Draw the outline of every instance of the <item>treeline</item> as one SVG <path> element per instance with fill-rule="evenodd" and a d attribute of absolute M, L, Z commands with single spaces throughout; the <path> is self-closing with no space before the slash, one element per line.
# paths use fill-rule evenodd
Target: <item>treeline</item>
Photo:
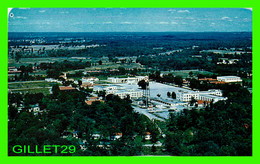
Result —
<path fill-rule="evenodd" d="M 183 156 L 252 156 L 252 106 L 244 105 L 240 103 L 232 103 L 228 101 L 220 101 L 209 107 L 206 107 L 206 109 L 196 110 L 185 110 L 179 114 L 175 115 L 171 114 L 167 125 L 168 131 L 166 135 L 166 139 L 165 146 L 166 150 L 172 155 Z"/>
<path fill-rule="evenodd" d="M 9 147 L 9 155 L 36 155 L 34 154 L 15 154 L 12 150 L 12 146 L 17 145 L 29 145 L 32 147 L 36 145 L 40 147 L 43 145 L 75 145 L 77 149 L 76 153 L 72 155 L 83 155 L 87 156 L 108 155 L 140 155 L 144 154 L 142 145 L 144 140 L 143 137 L 148 130 L 152 136 L 152 142 L 157 142 L 159 133 L 157 128 L 153 122 L 143 115 L 134 112 L 131 106 L 131 101 L 129 98 L 121 99 L 117 96 L 109 95 L 105 97 L 105 103 L 99 102 L 93 102 L 92 105 L 85 104 L 86 96 L 83 92 L 62 92 L 55 90 L 54 94 L 45 96 L 42 94 L 28 94 L 24 95 L 12 93 L 8 95 L 9 105 L 8 139 Z M 34 105 L 39 102 L 40 111 L 36 116 L 32 112 L 28 112 L 32 105 Z M 122 138 L 118 140 L 111 140 L 116 133 L 122 133 Z M 95 140 L 92 136 L 94 134 L 100 134 L 100 139 Z M 79 146 L 80 144 L 85 146 L 86 150 L 82 151 Z M 75 132 L 77 135 L 78 139 L 71 137 Z M 70 155 L 72 154 L 48 154 L 51 155 Z M 21 110 L 17 111 L 20 104 L 23 106 Z"/>
<path fill-rule="evenodd" d="M 197 55 L 199 54 L 192 51 L 191 53 L 190 50 L 185 50 L 182 52 L 176 52 L 166 56 L 165 55 L 149 56 L 141 56 L 137 58 L 137 62 L 142 63 L 140 64 L 148 66 L 150 67 L 157 68 L 161 70 L 176 70 L 195 69 L 203 69 L 207 70 L 210 69 L 211 66 L 213 66 L 211 62 L 209 62 L 206 55 L 205 55 L 200 58 L 194 58 L 190 56 L 193 55 Z"/>
<path fill-rule="evenodd" d="M 180 156 L 216 156 L 252 156 L 252 95 L 244 88 L 239 85 L 233 84 L 235 85 L 223 85 L 223 95 L 228 97 L 228 100 L 224 101 L 220 101 L 213 104 L 207 105 L 205 109 L 199 109 L 185 110 L 178 114 L 171 114 L 167 124 L 167 128 L 168 132 L 166 138 L 165 147 L 170 154 Z"/>
<path fill-rule="evenodd" d="M 83 69 L 87 67 L 90 67 L 91 66 L 91 62 L 74 61 L 71 61 L 65 60 L 61 62 L 56 61 L 53 63 L 41 63 L 39 64 L 39 68 L 43 70 L 52 69 L 58 69 L 62 71 L 71 70 L 79 69 Z"/>
<path fill-rule="evenodd" d="M 247 51 L 247 47 L 252 47 L 252 33 L 188 33 L 112 33 L 105 33 L 101 34 L 74 34 L 81 37 L 85 37 L 92 41 L 84 43 L 79 43 L 79 45 L 86 45 L 93 44 L 106 45 L 94 48 L 89 48 L 78 50 L 54 50 L 46 51 L 43 53 L 34 54 L 39 56 L 65 57 L 78 56 L 101 57 L 105 55 L 113 57 L 118 56 L 136 56 L 143 55 L 156 54 L 167 51 L 171 50 L 191 48 L 193 46 L 199 46 L 197 49 L 198 51 L 203 50 L 214 49 L 218 49 L 219 47 L 232 48 L 242 48 Z M 8 46 L 15 46 L 19 45 L 19 43 L 11 41 Z M 66 46 L 75 46 L 76 43 L 70 42 L 72 43 L 66 43 Z M 59 41 L 55 42 L 55 37 L 50 41 L 54 44 L 57 44 Z M 63 35 L 64 38 L 72 37 L 72 35 Z M 22 40 L 20 45 L 26 45 Z M 48 35 L 44 38 L 48 41 Z"/>
<path fill-rule="evenodd" d="M 24 81 L 39 80 L 44 80 L 44 77 L 40 75 L 34 75 L 34 76 L 32 75 L 34 70 L 33 71 L 33 66 L 34 65 L 30 64 L 26 66 L 22 65 L 17 69 L 21 71 L 19 74 L 16 74 L 13 76 L 8 77 L 8 82 L 19 81 Z"/>
<path fill-rule="evenodd" d="M 183 82 L 183 78 L 180 76 L 175 76 L 172 74 L 171 73 L 162 75 L 161 77 L 160 73 L 161 75 L 160 71 L 156 71 L 154 72 L 149 74 L 149 78 L 157 82 L 164 83 L 164 82 L 169 83 L 174 83 L 179 86 L 182 86 Z"/>
<path fill-rule="evenodd" d="M 91 62 L 73 61 L 69 61 L 65 60 L 62 62 L 57 62 L 57 61 L 53 63 L 40 63 L 39 68 L 43 70 L 47 70 L 46 75 L 47 73 L 47 77 L 54 78 L 58 79 L 61 74 L 62 76 L 62 72 L 65 71 L 73 70 L 78 69 L 83 69 L 91 66 Z"/>

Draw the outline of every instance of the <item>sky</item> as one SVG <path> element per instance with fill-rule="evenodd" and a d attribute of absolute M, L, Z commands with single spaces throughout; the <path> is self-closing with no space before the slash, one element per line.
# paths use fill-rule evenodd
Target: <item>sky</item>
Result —
<path fill-rule="evenodd" d="M 252 32 L 252 9 L 244 8 L 15 8 L 9 9 L 8 18 L 8 31 L 11 32 L 242 32 Z"/>

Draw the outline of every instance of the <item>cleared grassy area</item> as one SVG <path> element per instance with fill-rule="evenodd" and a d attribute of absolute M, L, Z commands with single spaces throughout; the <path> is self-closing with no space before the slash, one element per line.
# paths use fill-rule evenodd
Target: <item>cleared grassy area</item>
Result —
<path fill-rule="evenodd" d="M 87 70 L 102 69 L 117 69 L 118 67 L 122 67 L 131 69 L 136 68 L 141 68 L 141 66 L 139 64 L 135 63 L 119 64 L 120 63 L 106 62 L 108 63 L 104 63 L 101 65 L 91 66 L 91 67 L 84 69 Z"/>
<path fill-rule="evenodd" d="M 9 83 L 8 86 L 9 89 L 23 89 L 38 88 L 38 87 L 43 88 L 51 87 L 55 84 L 58 84 L 53 82 L 37 81 L 33 82 L 35 81 L 31 82 L 23 82 Z"/>
<path fill-rule="evenodd" d="M 72 61 L 79 61 L 79 59 L 72 58 L 68 57 L 43 57 L 41 58 L 21 58 L 18 63 L 13 59 L 8 58 L 8 66 L 11 67 L 18 67 L 22 65 L 26 65 L 33 64 L 34 66 L 35 62 L 37 64 L 46 62 L 46 63 L 58 61 L 59 62 L 61 62 L 65 60 Z M 89 61 L 91 60 L 85 59 L 81 60 L 84 62 Z"/>
<path fill-rule="evenodd" d="M 181 76 L 182 78 L 186 78 L 188 77 L 190 72 L 194 73 L 193 74 L 193 76 L 197 76 L 199 74 L 207 75 L 211 75 L 214 73 L 206 71 L 192 70 L 179 70 L 177 71 L 163 71 L 160 73 L 164 73 L 168 74 L 166 73 L 171 73 L 175 76 Z"/>
<path fill-rule="evenodd" d="M 29 93 L 33 94 L 38 93 L 43 93 L 45 95 L 50 94 L 50 88 L 29 88 L 25 89 L 18 89 L 14 91 L 11 92 L 20 92 L 26 94 L 24 93 Z"/>

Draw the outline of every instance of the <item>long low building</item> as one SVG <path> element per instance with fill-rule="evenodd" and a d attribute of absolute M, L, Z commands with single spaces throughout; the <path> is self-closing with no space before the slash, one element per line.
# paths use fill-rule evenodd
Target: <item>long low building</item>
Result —
<path fill-rule="evenodd" d="M 98 91 L 97 92 L 101 91 L 105 91 L 106 93 L 106 95 L 111 94 L 118 95 L 121 99 L 126 98 L 129 94 L 130 98 L 139 98 L 143 96 L 143 91 L 139 90 L 129 89 L 125 89 L 124 87 L 117 85 L 106 85 L 100 86 L 96 85 L 98 86 L 94 86 L 94 91 Z"/>
<path fill-rule="evenodd" d="M 213 101 L 213 103 L 223 100 L 227 100 L 227 97 L 223 97 L 207 94 L 202 94 L 204 95 L 199 95 L 199 100 L 208 101 Z"/>
<path fill-rule="evenodd" d="M 198 92 L 191 91 L 187 91 L 179 90 L 176 94 L 176 99 L 178 99 L 179 101 L 183 101 L 185 102 L 193 100 L 191 99 L 193 98 L 197 100 L 198 98 L 199 100 L 199 96 Z"/>
<path fill-rule="evenodd" d="M 242 82 L 242 79 L 240 77 L 236 76 L 218 76 L 217 79 L 218 81 L 227 82 L 227 83 L 232 82 Z"/>
<path fill-rule="evenodd" d="M 227 100 L 227 98 L 226 97 L 222 97 L 221 98 L 222 94 L 221 90 L 216 90 L 200 91 L 187 91 L 179 90 L 176 94 L 176 99 L 178 99 L 180 101 L 188 102 L 192 100 L 193 97 L 196 100 L 211 101 L 216 102 L 222 100 Z"/>
<path fill-rule="evenodd" d="M 212 101 L 215 102 L 222 100 L 226 100 L 228 98 L 222 97 L 222 91 L 217 89 L 213 89 L 206 91 L 195 91 L 178 87 L 171 86 L 159 83 L 154 82 L 150 82 L 150 97 L 154 99 L 158 97 L 158 95 L 161 95 L 161 99 L 164 103 L 165 104 L 170 104 L 172 103 L 165 100 L 169 98 L 168 96 L 167 98 L 167 92 L 174 92 L 176 95 L 176 99 L 181 102 L 185 103 L 190 102 L 193 98 L 196 100 Z M 116 84 L 96 85 L 94 87 L 94 91 L 98 92 L 99 91 L 106 91 L 106 94 L 112 94 L 117 95 L 121 98 L 125 98 L 128 94 L 131 98 L 139 98 L 143 97 L 143 90 L 139 89 L 137 83 L 131 84 L 133 83 L 119 83 L 121 84 Z"/>
<path fill-rule="evenodd" d="M 136 83 L 144 79 L 146 77 L 144 76 L 138 76 L 134 77 L 130 77 L 124 78 L 112 77 L 110 77 L 106 80 L 112 83 Z"/>
<path fill-rule="evenodd" d="M 122 90 L 118 90 L 113 94 L 117 95 L 122 99 L 127 97 L 128 95 L 131 99 L 134 98 L 139 98 L 143 96 L 143 92 L 141 91 L 127 90 L 126 91 Z"/>

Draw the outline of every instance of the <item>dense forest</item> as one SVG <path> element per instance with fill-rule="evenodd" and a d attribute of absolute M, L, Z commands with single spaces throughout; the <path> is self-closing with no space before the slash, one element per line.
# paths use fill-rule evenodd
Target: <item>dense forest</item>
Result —
<path fill-rule="evenodd" d="M 48 144 L 49 145 L 73 145 L 77 146 L 77 151 L 74 155 L 142 155 L 142 138 L 148 130 L 152 135 L 155 143 L 159 134 L 158 130 L 153 123 L 145 116 L 134 112 L 131 106 L 131 101 L 129 98 L 121 99 L 117 96 L 111 95 L 106 96 L 105 103 L 99 102 L 95 102 L 91 105 L 87 105 L 85 102 L 86 95 L 82 92 L 66 93 L 61 93 L 54 88 L 53 95 L 45 96 L 41 93 L 37 94 L 28 94 L 22 95 L 18 93 L 9 94 L 8 98 L 9 110 L 9 123 L 8 127 L 9 131 L 9 155 L 29 155 L 27 154 L 15 154 L 12 150 L 12 146 L 17 145 L 31 145 L 32 147 L 36 145 L 40 146 Z M 34 105 L 39 102 L 40 111 L 45 111 L 36 115 L 28 110 Z M 110 139 L 114 134 L 119 132 L 123 134 L 122 139 L 114 141 Z M 86 151 L 82 151 L 79 146 L 83 139 L 85 141 Z M 101 135 L 100 139 L 95 141 L 91 136 L 96 133 Z M 111 148 L 107 149 L 108 144 L 101 148 L 97 147 L 103 142 L 107 142 Z M 71 138 L 71 134 L 76 131 L 79 139 Z M 19 113 L 17 107 L 21 104 L 25 105 Z M 62 138 L 62 136 L 70 136 L 67 138 Z M 52 155 L 62 155 L 60 154 L 49 154 Z"/>
<path fill-rule="evenodd" d="M 178 32 L 164 32 L 162 33 L 9 33 L 9 48 L 12 46 L 16 46 L 43 45 L 52 45 L 73 46 L 71 47 L 84 45 L 84 46 L 96 44 L 102 45 L 100 47 L 92 48 L 86 48 L 78 50 L 71 50 L 61 49 L 44 51 L 45 52 L 38 55 L 43 56 L 60 57 L 81 56 L 103 57 L 104 55 L 109 57 L 122 56 L 134 56 L 154 54 L 174 50 L 183 49 L 194 46 L 198 46 L 197 50 L 219 49 L 219 47 L 232 48 L 242 48 L 247 49 L 247 47 L 252 47 L 252 33 L 248 32 L 211 32 L 200 33 Z M 32 43 L 29 41 L 34 39 L 44 39 L 43 43 Z M 70 40 L 65 43 L 62 42 L 66 39 L 65 38 Z M 78 39 L 85 41 L 83 42 L 77 42 Z M 32 57 L 34 56 L 26 55 Z"/>
<path fill-rule="evenodd" d="M 108 57 L 112 61 L 118 56 L 122 57 L 137 56 L 137 62 L 145 66 L 167 71 L 168 70 L 201 69 L 211 71 L 223 75 L 233 74 L 238 70 L 247 72 L 252 70 L 252 43 L 252 33 L 248 32 L 232 32 L 226 33 L 220 32 L 209 33 L 211 32 L 199 33 L 181 33 L 183 32 L 170 33 L 164 32 L 166 33 L 79 33 L 10 33 L 9 50 L 9 57 L 17 60 L 18 62 L 20 58 L 35 57 L 71 57 L 75 56 L 79 57 L 96 58 L 100 58 L 104 56 Z M 243 54 L 218 54 L 210 52 L 203 52 L 203 50 L 230 50 L 231 48 L 236 50 L 238 52 L 243 52 Z M 234 64 L 226 66 L 216 64 L 221 58 L 234 59 L 239 60 Z M 41 45 L 41 49 L 34 51 L 32 47 L 25 51 L 26 47 Z M 43 39 L 44 42 L 36 43 L 29 42 L 33 39 Z M 49 45 L 58 45 L 59 48 L 47 49 L 44 47 Z M 11 50 L 11 47 L 20 47 L 20 51 Z M 85 48 L 75 49 L 72 48 L 78 46 L 86 46 Z M 98 47 L 86 48 L 86 47 L 90 45 L 99 45 Z"/>

